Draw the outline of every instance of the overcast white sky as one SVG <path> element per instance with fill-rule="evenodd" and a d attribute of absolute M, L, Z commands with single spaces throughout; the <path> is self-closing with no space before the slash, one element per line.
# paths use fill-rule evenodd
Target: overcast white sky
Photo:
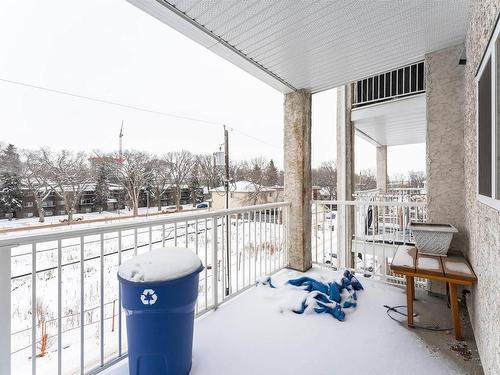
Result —
<path fill-rule="evenodd" d="M 275 159 L 278 165 L 282 166 L 282 147 L 283 95 L 245 72 L 122 0 L 74 0 L 28 1 L 2 0 L 0 4 L 0 79 L 19 81 L 135 106 L 222 123 L 239 130 L 231 132 L 231 158 L 240 159 L 262 156 Z M 117 149 L 120 121 L 125 120 L 124 147 L 159 153 L 185 148 L 197 153 L 212 153 L 224 139 L 221 127 L 171 118 L 0 82 L 0 142 L 16 144 L 20 148 L 35 148 L 46 146 L 57 149 L 113 151 Z M 335 91 L 331 90 L 313 96 L 313 166 L 335 157 Z M 389 149 L 389 174 L 425 169 L 425 145 Z M 375 168 L 375 147 L 357 138 L 356 169 Z M 249 134 L 261 140 L 256 140 L 244 134 Z"/>

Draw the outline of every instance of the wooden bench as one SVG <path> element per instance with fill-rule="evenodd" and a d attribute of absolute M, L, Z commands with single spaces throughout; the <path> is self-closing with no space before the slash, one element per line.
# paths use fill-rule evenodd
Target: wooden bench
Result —
<path fill-rule="evenodd" d="M 407 305 L 407 322 L 409 327 L 413 327 L 414 278 L 417 277 L 447 282 L 450 294 L 450 300 L 455 338 L 461 341 L 461 330 L 458 312 L 458 308 L 457 285 L 472 285 L 477 279 L 471 267 L 465 258 L 460 255 L 451 255 L 446 257 L 440 256 L 434 256 L 419 254 L 416 248 L 411 246 L 399 246 L 393 259 L 390 267 L 393 272 L 404 275 L 406 279 Z"/>

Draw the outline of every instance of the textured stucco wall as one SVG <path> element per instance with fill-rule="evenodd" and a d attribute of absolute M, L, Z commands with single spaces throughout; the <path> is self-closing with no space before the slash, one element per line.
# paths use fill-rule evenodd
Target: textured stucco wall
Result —
<path fill-rule="evenodd" d="M 468 244 L 467 256 L 478 278 L 478 282 L 472 289 L 471 296 L 467 299 L 469 312 L 483 367 L 486 374 L 500 374 L 500 212 L 477 201 L 476 181 L 477 177 L 477 151 L 475 75 L 493 29 L 500 10 L 500 0 L 479 0 L 473 2 L 472 15 L 465 42 L 467 62 L 465 73 L 465 120 L 464 133 L 465 155 L 464 163 L 465 177 L 465 219 Z"/>
<path fill-rule="evenodd" d="M 288 267 L 304 272 L 312 266 L 311 251 L 311 199 L 312 193 L 311 170 L 311 94 L 304 89 L 285 95 L 284 108 L 284 175 L 285 189 L 284 196 L 286 202 L 291 202 L 291 207 L 289 211 L 289 224 L 287 228 L 288 235 L 287 239 Z"/>
<path fill-rule="evenodd" d="M 463 45 L 448 48 L 428 54 L 425 58 L 426 70 L 426 109 L 427 113 L 426 158 L 428 198 L 428 220 L 432 223 L 452 223 L 460 232 L 455 234 L 451 245 L 452 249 L 465 252 L 464 186 L 464 140 L 463 136 L 464 116 L 464 66 L 459 64 L 459 59 L 463 51 Z"/>

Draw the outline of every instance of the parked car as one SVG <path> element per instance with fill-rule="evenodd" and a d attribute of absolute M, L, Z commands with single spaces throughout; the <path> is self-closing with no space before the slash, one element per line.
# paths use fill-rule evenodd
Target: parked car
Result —
<path fill-rule="evenodd" d="M 209 208 L 209 204 L 206 202 L 200 202 L 202 203 L 198 203 L 196 206 L 197 209 L 205 209 Z"/>
<path fill-rule="evenodd" d="M 172 213 L 179 212 L 183 210 L 183 207 L 181 206 L 180 205 L 178 209 L 177 206 L 173 205 L 174 206 L 167 206 L 163 212 L 166 213 Z"/>

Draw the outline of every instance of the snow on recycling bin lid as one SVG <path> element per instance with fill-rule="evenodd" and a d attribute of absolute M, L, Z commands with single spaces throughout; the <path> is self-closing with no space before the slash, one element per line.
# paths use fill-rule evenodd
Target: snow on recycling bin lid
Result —
<path fill-rule="evenodd" d="M 172 280 L 188 275 L 198 270 L 202 265 L 200 258 L 190 250 L 185 248 L 174 248 L 167 248 L 157 249 L 137 256 L 127 261 L 120 266 L 118 272 L 119 276 L 127 280 L 134 282 L 156 282 Z"/>

